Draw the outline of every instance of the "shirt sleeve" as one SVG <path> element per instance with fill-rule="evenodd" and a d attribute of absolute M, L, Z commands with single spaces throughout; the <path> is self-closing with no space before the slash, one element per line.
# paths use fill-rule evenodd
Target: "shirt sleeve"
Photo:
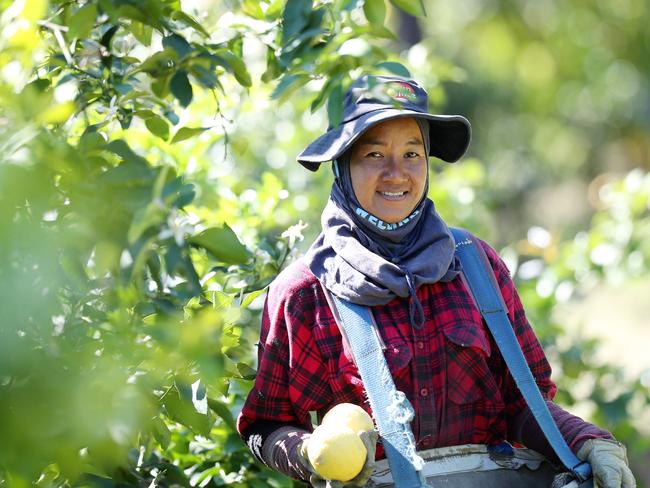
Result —
<path fill-rule="evenodd" d="M 237 427 L 240 434 L 244 435 L 249 427 L 257 421 L 273 422 L 277 426 L 283 424 L 293 425 L 307 429 L 310 428 L 308 413 L 297 411 L 292 403 L 289 392 L 290 384 L 290 348 L 289 337 L 283 310 L 286 304 L 282 298 L 278 304 L 276 298 L 267 296 L 262 316 L 260 339 L 258 346 L 258 368 L 253 388 L 249 393 L 237 421 Z"/>
<path fill-rule="evenodd" d="M 566 411 L 551 401 L 547 401 L 548 408 L 560 432 L 573 452 L 577 453 L 587 439 L 615 439 L 611 433 L 592 424 Z M 511 431 L 511 440 L 522 443 L 526 446 L 542 454 L 548 459 L 558 462 L 557 456 L 529 408 L 527 406 L 521 414 L 508 423 Z"/>
<path fill-rule="evenodd" d="M 317 325 L 315 309 L 316 303 L 314 285 L 305 277 L 300 268 L 294 267 L 283 272 L 270 287 L 262 314 L 260 339 L 258 347 L 258 367 L 254 385 L 247 398 L 238 419 L 238 430 L 243 437 L 255 422 L 291 425 L 312 432 L 310 411 L 322 408 L 321 402 L 327 402 L 331 397 L 327 380 L 327 366 L 318 349 L 314 336 L 314 329 Z"/>

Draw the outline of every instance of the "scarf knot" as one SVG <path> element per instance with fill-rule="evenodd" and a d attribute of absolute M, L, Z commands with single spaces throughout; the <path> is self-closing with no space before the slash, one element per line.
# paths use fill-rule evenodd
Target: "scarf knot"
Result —
<path fill-rule="evenodd" d="M 411 325 L 419 330 L 424 325 L 425 319 L 423 307 L 417 295 L 417 292 L 414 283 L 413 275 L 411 271 L 407 269 L 405 277 L 409 290 L 409 316 Z"/>

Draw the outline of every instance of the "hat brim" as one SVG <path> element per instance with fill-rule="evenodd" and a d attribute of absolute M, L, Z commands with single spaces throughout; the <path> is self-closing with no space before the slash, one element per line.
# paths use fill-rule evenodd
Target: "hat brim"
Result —
<path fill-rule="evenodd" d="M 297 157 L 297 161 L 311 171 L 315 171 L 319 168 L 320 164 L 334 160 L 342 154 L 367 130 L 378 123 L 397 118 L 412 117 L 428 120 L 430 129 L 430 148 L 429 155 L 439 158 L 447 162 L 454 162 L 461 158 L 468 148 L 471 137 L 471 126 L 467 119 L 458 115 L 436 115 L 409 110 L 393 109 L 384 109 L 367 113 L 356 119 L 342 124 L 330 130 L 307 146 L 305 150 Z"/>

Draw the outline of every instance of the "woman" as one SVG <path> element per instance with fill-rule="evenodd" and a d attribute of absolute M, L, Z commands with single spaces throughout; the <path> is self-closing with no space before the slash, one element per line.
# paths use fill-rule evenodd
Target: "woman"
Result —
<path fill-rule="evenodd" d="M 313 172 L 322 163 L 332 161 L 335 178 L 329 202 L 322 215 L 322 232 L 304 257 L 284 270 L 271 285 L 263 313 L 257 378 L 238 420 L 238 430 L 257 458 L 271 467 L 299 479 L 321 483 L 302 453 L 312 430 L 310 411 L 322 414 L 337 403 L 352 402 L 368 410 L 361 381 L 330 310 L 325 292 L 370 307 L 385 346 L 385 356 L 398 390 L 405 392 L 416 413 L 411 425 L 418 449 L 467 444 L 496 444 L 504 441 L 519 442 L 552 458 L 552 452 L 508 372 L 462 280 L 451 234 L 428 198 L 428 156 L 435 156 L 451 163 L 461 158 L 470 141 L 470 125 L 463 117 L 428 114 L 427 94 L 415 81 L 383 76 L 366 76 L 355 81 L 345 95 L 343 121 L 307 147 L 297 160 Z M 490 260 L 520 344 L 539 387 L 565 439 L 580 459 L 589 460 L 601 487 L 635 487 L 623 447 L 609 433 L 562 410 L 551 401 L 555 393 L 550 367 L 524 312 L 508 270 L 493 249 L 481 242 Z M 365 468 L 348 486 L 363 486 L 372 470 L 370 455 Z M 384 455 L 379 444 L 377 457 Z"/>

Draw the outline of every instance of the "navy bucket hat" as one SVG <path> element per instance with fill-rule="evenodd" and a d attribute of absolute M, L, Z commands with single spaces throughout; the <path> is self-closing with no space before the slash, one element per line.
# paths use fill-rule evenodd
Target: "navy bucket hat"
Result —
<path fill-rule="evenodd" d="M 471 126 L 467 119 L 459 115 L 436 115 L 428 113 L 428 97 L 426 91 L 415 81 L 399 77 L 366 75 L 354 81 L 345 94 L 342 121 L 338 126 L 329 128 L 326 133 L 314 141 L 297 157 L 297 161 L 311 171 L 316 171 L 322 163 L 334 160 L 340 156 L 369 128 L 386 120 L 403 117 L 414 117 L 428 121 L 430 132 L 430 156 L 434 156 L 448 162 L 454 162 L 461 158 L 469 145 L 471 134 Z"/>

